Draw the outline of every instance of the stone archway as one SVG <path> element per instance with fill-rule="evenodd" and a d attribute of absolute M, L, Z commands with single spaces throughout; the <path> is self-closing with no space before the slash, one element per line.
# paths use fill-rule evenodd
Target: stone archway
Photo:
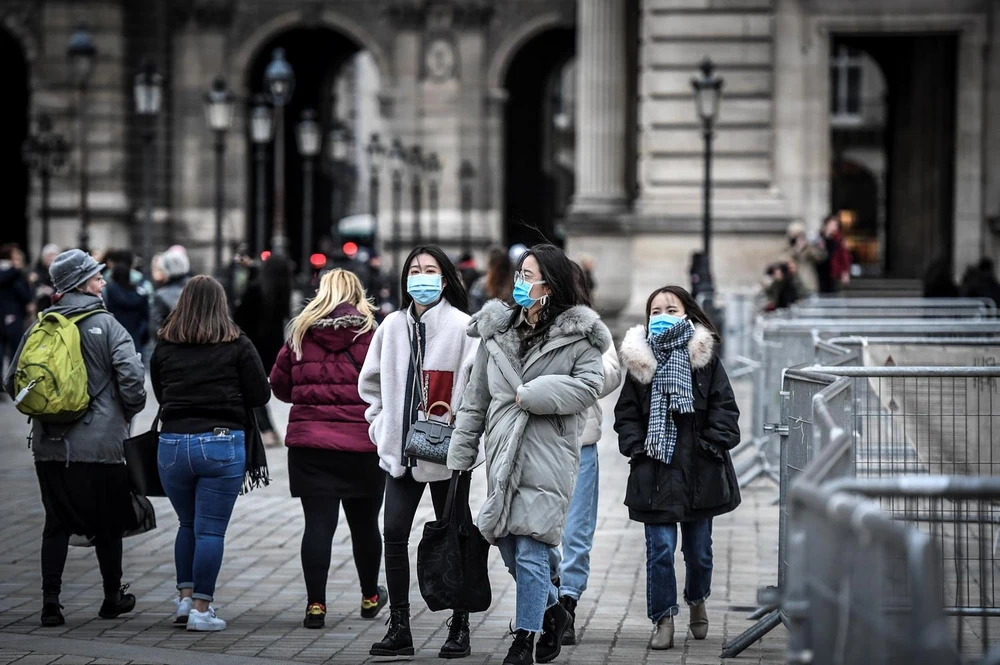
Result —
<path fill-rule="evenodd" d="M 0 107 L 0 124 L 4 129 L 0 134 L 0 169 L 4 174 L 4 194 L 0 199 L 0 243 L 17 243 L 27 252 L 29 248 L 29 225 L 28 200 L 30 189 L 30 175 L 23 159 L 22 148 L 29 131 L 30 89 L 29 60 L 21 41 L 10 31 L 0 25 L 0 58 L 5 64 L 5 101 Z"/>

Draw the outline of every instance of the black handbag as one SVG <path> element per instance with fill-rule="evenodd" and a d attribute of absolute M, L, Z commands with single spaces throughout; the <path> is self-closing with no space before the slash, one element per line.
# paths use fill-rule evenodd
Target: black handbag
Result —
<path fill-rule="evenodd" d="M 159 439 L 159 421 L 161 412 L 159 408 L 150 430 L 141 434 L 126 439 L 123 444 L 125 463 L 133 491 L 137 494 L 143 496 L 163 497 L 167 496 L 160 479 L 157 458 Z"/>
<path fill-rule="evenodd" d="M 469 493 L 471 474 L 467 472 L 453 472 L 442 519 L 425 524 L 417 555 L 417 568 L 419 589 L 429 609 L 433 611 L 448 610 L 472 612 L 483 612 L 491 606 L 492 598 L 488 567 L 489 544 L 483 537 L 473 520 L 469 506 Z"/>

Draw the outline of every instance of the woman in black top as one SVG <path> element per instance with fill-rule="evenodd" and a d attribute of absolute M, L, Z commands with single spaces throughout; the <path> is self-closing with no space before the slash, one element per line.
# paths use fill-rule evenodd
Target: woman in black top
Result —
<path fill-rule="evenodd" d="M 230 319 L 224 288 L 210 276 L 196 276 L 184 287 L 175 310 L 167 318 L 151 361 L 151 380 L 161 410 L 162 427 L 158 452 L 160 478 L 180 521 L 175 547 L 178 596 L 174 621 L 185 624 L 190 631 L 219 631 L 227 627 L 210 606 L 222 560 L 225 534 L 237 496 L 243 488 L 267 481 L 266 467 L 255 426 L 251 409 L 265 405 L 271 396 L 267 375 L 253 344 Z"/>

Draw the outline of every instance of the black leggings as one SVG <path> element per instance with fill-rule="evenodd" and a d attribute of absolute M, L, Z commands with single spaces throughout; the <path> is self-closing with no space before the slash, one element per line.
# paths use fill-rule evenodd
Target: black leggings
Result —
<path fill-rule="evenodd" d="M 450 480 L 428 483 L 422 483 L 415 480 L 408 474 L 400 478 L 388 478 L 386 484 L 384 523 L 385 551 L 385 569 L 391 608 L 409 607 L 410 568 L 408 553 L 409 538 L 418 505 L 423 495 L 425 486 L 430 486 L 434 510 L 438 520 L 442 516 L 450 484 Z"/>
<path fill-rule="evenodd" d="M 57 602 L 61 591 L 62 578 L 67 558 L 70 538 L 71 534 L 55 519 L 47 515 L 44 523 L 41 551 L 42 585 L 44 602 Z M 117 599 L 122 577 L 122 537 L 113 538 L 98 536 L 93 541 L 102 579 L 105 598 Z"/>
<path fill-rule="evenodd" d="M 331 560 L 331 549 L 339 518 L 340 505 L 342 501 L 351 535 L 354 559 L 360 581 L 363 597 L 370 598 L 378 594 L 378 577 L 382 553 L 382 544 L 378 523 L 378 516 L 382 503 L 382 495 L 341 500 L 330 496 L 310 496 L 301 498 L 305 519 L 305 526 L 301 546 L 301 558 L 309 603 L 326 604 L 326 589 Z"/>

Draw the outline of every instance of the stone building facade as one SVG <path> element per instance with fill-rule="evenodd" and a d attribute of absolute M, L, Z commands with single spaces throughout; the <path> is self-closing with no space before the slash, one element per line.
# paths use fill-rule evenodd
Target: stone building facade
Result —
<path fill-rule="evenodd" d="M 3 239 L 20 241 L 37 253 L 40 235 L 38 188 L 20 165 L 20 142 L 41 113 L 50 115 L 78 150 L 77 97 L 69 79 L 64 48 L 77 23 L 87 22 L 99 52 L 86 100 L 92 246 L 141 245 L 141 174 L 152 167 L 155 244 L 184 243 L 200 268 L 211 268 L 215 192 L 213 140 L 204 120 L 203 94 L 220 74 L 239 99 L 225 154 L 225 238 L 227 254 L 241 240 L 253 242 L 257 200 L 249 100 L 263 89 L 263 72 L 275 48 L 284 48 L 298 77 L 293 102 L 285 109 L 286 215 L 293 256 L 301 255 L 302 176 L 294 138 L 295 121 L 306 106 L 317 109 L 325 133 L 337 122 L 350 123 L 356 136 L 347 181 L 323 162 L 317 172 L 315 246 L 341 216 L 377 210 L 378 245 L 390 251 L 395 232 L 402 247 L 413 241 L 412 172 L 403 173 L 396 214 L 389 170 L 381 172 L 377 200 L 372 202 L 366 147 L 371 134 L 437 155 L 442 166 L 437 212 L 420 215 L 423 232 L 459 252 L 465 223 L 477 252 L 492 243 L 555 238 L 574 253 L 594 255 L 600 302 L 608 312 L 636 312 L 649 290 L 667 281 L 686 283 L 691 253 L 700 247 L 703 147 L 690 84 L 702 57 L 712 57 L 725 84 L 713 155 L 714 267 L 721 290 L 746 289 L 781 252 L 788 223 L 803 220 L 813 233 L 829 211 L 841 213 L 863 274 L 914 279 L 934 259 L 948 260 L 956 274 L 981 256 L 997 254 L 1000 225 L 1000 0 L 585 0 L 75 0 L 3 0 L 0 4 L 0 54 L 7 54 L 16 84 L 0 114 L 12 130 L 0 145 L 0 162 L 21 171 L 5 202 Z M 146 58 L 165 76 L 164 110 L 156 120 L 152 164 L 143 162 L 143 124 L 132 107 L 132 79 Z M 79 227 L 77 153 L 53 182 L 51 237 L 72 245 Z M 472 165 L 470 216 L 462 213 L 461 163 Z M 265 220 L 273 218 L 272 154 L 266 153 Z"/>

